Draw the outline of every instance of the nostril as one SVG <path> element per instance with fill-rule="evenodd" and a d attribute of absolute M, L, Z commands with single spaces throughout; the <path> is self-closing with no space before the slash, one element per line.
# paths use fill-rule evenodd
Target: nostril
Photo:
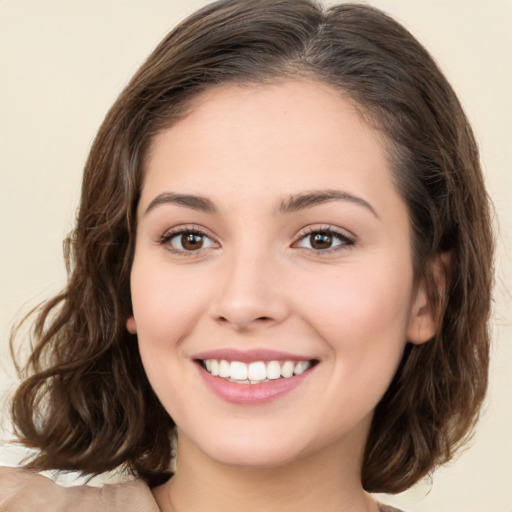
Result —
<path fill-rule="evenodd" d="M 228 316 L 218 316 L 217 319 L 218 322 L 225 325 L 232 325 L 238 329 L 242 330 L 246 330 L 251 328 L 251 324 L 253 327 L 259 324 L 271 324 L 273 320 L 271 316 L 265 316 L 255 317 L 251 320 L 236 318 L 231 318 Z"/>

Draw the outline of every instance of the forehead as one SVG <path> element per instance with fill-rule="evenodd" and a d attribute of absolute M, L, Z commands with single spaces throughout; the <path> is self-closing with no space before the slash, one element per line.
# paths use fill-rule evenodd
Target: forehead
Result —
<path fill-rule="evenodd" d="M 193 98 L 188 105 L 187 114 L 174 124 L 184 136 L 191 134 L 201 137 L 204 143 L 208 138 L 212 143 L 216 142 L 209 131 L 213 125 L 222 130 L 216 133 L 218 142 L 223 142 L 233 129 L 238 130 L 240 142 L 243 135 L 262 145 L 273 143 L 283 145 L 286 137 L 292 142 L 291 137 L 297 142 L 301 139 L 308 139 L 317 143 L 322 139 L 329 139 L 328 135 L 348 129 L 354 133 L 354 138 L 371 136 L 374 143 L 366 146 L 368 150 L 378 148 L 379 153 L 387 139 L 380 131 L 373 129 L 375 124 L 366 113 L 364 107 L 353 100 L 343 91 L 318 80 L 301 80 L 297 79 L 267 84 L 223 84 L 210 88 Z"/>
<path fill-rule="evenodd" d="M 265 192 L 267 196 L 300 193 L 307 189 L 329 188 L 340 186 L 360 195 L 379 196 L 384 188 L 394 192 L 385 138 L 365 121 L 358 107 L 338 90 L 317 81 L 290 81 L 271 85 L 224 85 L 213 88 L 195 98 L 188 115 L 158 135 L 153 142 L 147 161 L 142 203 L 169 186 L 181 192 L 216 192 L 224 188 L 237 191 L 237 195 L 257 196 Z"/>

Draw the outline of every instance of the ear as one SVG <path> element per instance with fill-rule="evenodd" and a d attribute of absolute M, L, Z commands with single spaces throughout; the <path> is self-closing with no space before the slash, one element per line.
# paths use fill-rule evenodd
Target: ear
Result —
<path fill-rule="evenodd" d="M 442 253 L 436 257 L 435 261 L 431 264 L 430 273 L 430 287 L 428 277 L 422 277 L 418 283 L 410 315 L 407 333 L 407 341 L 414 344 L 421 344 L 427 342 L 435 335 L 438 330 L 440 321 L 439 314 L 433 300 L 433 295 L 436 294 L 442 302 L 446 293 L 447 273 L 448 275 L 451 259 L 451 253 Z M 432 285 L 435 286 L 435 291 L 431 289 Z"/>
<path fill-rule="evenodd" d="M 135 334 L 137 333 L 137 329 L 135 320 L 132 314 L 126 321 L 126 327 L 127 329 L 130 334 Z"/>

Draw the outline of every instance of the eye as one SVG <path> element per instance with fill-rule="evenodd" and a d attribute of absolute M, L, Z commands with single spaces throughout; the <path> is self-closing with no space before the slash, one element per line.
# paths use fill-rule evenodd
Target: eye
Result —
<path fill-rule="evenodd" d="M 330 250 L 336 250 L 336 248 L 343 246 L 352 246 L 355 242 L 346 235 L 336 231 L 331 228 L 323 228 L 321 229 L 311 230 L 300 238 L 298 242 L 294 246 L 313 250 L 317 252 L 327 252 Z"/>
<path fill-rule="evenodd" d="M 160 244 L 168 247 L 171 251 L 179 253 L 196 252 L 200 250 L 218 246 L 219 245 L 204 233 L 198 230 L 184 229 L 180 229 L 180 230 L 169 232 L 164 235 L 160 241 Z"/>

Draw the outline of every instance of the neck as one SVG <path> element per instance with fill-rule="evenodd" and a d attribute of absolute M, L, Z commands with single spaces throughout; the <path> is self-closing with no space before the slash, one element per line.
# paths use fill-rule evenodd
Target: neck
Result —
<path fill-rule="evenodd" d="M 168 482 L 153 491 L 162 512 L 234 512 L 279 511 L 310 512 L 320 510 L 328 512 L 377 512 L 377 505 L 362 489 L 360 475 L 363 443 L 351 442 L 335 450 L 331 445 L 323 451 L 316 451 L 314 455 L 306 455 L 300 459 L 277 467 L 261 468 L 235 467 L 221 464 L 209 458 L 185 437 L 178 436 L 178 454 L 176 475 Z"/>

